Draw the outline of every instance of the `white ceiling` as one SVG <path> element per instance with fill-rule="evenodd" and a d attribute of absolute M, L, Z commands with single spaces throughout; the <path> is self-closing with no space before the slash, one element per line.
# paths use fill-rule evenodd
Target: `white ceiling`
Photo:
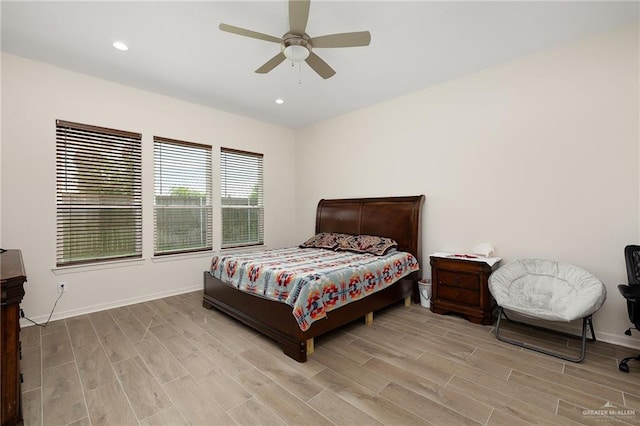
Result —
<path fill-rule="evenodd" d="M 266 75 L 254 74 L 254 70 L 280 51 L 277 44 L 226 33 L 217 29 L 221 22 L 280 37 L 288 30 L 288 5 L 286 1 L 235 1 L 165 2 L 97 2 L 93 1 L 45 2 L 1 1 L 1 51 L 48 63 L 89 75 L 292 128 L 299 128 L 333 116 L 381 102 L 560 44 L 639 21 L 638 1 L 625 2 L 549 1 L 486 2 L 478 1 L 340 1 L 312 0 L 307 32 L 311 37 L 335 33 L 369 30 L 373 38 L 369 47 L 314 50 L 338 72 L 334 77 L 324 81 L 305 64 L 293 66 L 287 61 Z M 126 52 L 117 51 L 111 45 L 116 39 L 126 42 L 130 49 Z M 285 99 L 284 105 L 274 104 L 276 98 Z"/>

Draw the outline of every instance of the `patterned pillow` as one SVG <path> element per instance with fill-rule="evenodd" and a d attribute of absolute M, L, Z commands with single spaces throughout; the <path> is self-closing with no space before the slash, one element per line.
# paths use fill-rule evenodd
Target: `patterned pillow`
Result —
<path fill-rule="evenodd" d="M 344 251 L 350 251 L 360 253 L 371 253 L 379 256 L 387 254 L 391 250 L 395 249 L 399 246 L 396 241 L 390 238 L 368 235 L 358 235 L 356 236 L 350 236 L 347 238 L 340 238 L 338 241 L 338 246 L 335 250 Z"/>
<path fill-rule="evenodd" d="M 346 234 L 322 232 L 315 235 L 309 239 L 299 246 L 301 248 L 322 248 L 334 250 L 338 247 L 338 239 L 350 236 Z"/>

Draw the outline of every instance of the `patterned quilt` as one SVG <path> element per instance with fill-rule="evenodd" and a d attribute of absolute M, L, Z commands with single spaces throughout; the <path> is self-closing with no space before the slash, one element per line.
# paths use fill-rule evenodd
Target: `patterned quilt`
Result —
<path fill-rule="evenodd" d="M 419 269 L 417 259 L 408 252 L 393 252 L 383 256 L 334 251 L 325 249 L 299 248 L 298 247 L 239 254 L 219 255 L 213 257 L 210 271 L 211 275 L 241 290 L 274 300 L 286 303 L 293 308 L 293 314 L 301 330 L 306 331 L 314 321 L 323 318 L 332 310 L 385 288 L 412 272 Z"/>

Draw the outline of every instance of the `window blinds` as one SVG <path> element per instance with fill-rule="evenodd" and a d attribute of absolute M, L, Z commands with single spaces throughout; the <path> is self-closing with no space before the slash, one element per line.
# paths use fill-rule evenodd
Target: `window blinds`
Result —
<path fill-rule="evenodd" d="M 57 199 L 57 265 L 61 266 L 131 257 L 141 257 L 142 251 L 141 155 L 141 134 L 57 120 L 56 125 L 56 177 Z"/>
<path fill-rule="evenodd" d="M 222 220 L 222 236 L 221 247 L 226 248 L 264 244 L 264 221 L 263 158 L 262 154 L 241 151 L 225 148 L 221 148 L 220 166 L 221 170 L 221 198 Z"/>
<path fill-rule="evenodd" d="M 158 137 L 154 137 L 154 164 L 155 186 L 154 209 L 154 238 L 155 242 L 154 255 L 162 255 L 207 250 L 212 250 L 211 201 L 212 197 L 211 150 L 210 146 Z"/>

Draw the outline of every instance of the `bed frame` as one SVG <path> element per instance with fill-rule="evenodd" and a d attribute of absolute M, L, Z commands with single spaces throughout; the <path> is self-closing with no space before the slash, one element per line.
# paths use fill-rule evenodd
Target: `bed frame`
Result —
<path fill-rule="evenodd" d="M 286 304 L 266 299 L 249 293 L 243 292 L 213 277 L 209 272 L 205 270 L 203 304 L 206 309 L 216 308 L 278 342 L 286 355 L 299 362 L 306 362 L 308 354 L 313 353 L 313 338 L 364 317 L 367 324 L 371 322 L 375 311 L 403 300 L 409 305 L 411 295 L 417 301 L 417 282 L 420 277 L 420 271 L 416 271 L 394 284 L 378 292 L 329 312 L 326 317 L 313 323 L 307 331 L 301 331 L 292 313 L 292 308 Z M 398 250 L 410 252 L 421 262 L 421 207 L 424 201 L 424 195 L 416 196 L 373 198 L 320 200 L 317 207 L 316 224 L 316 232 L 332 232 L 376 235 L 393 238 L 398 244 Z"/>

